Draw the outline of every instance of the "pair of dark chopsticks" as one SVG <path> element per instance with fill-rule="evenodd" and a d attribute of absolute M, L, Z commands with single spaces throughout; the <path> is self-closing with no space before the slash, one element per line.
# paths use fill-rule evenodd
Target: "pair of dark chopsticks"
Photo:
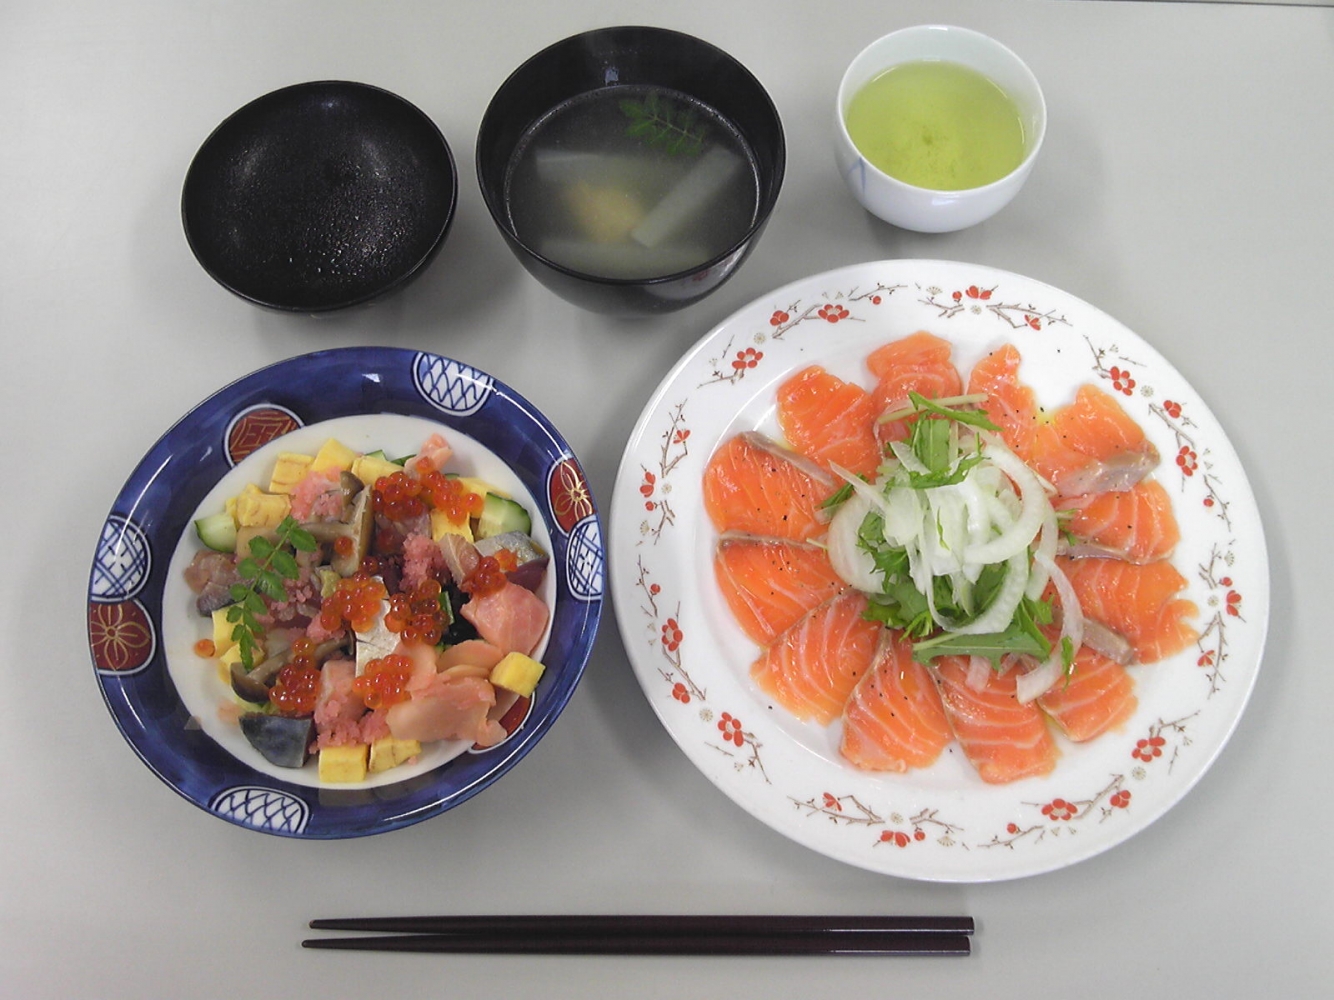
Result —
<path fill-rule="evenodd" d="M 538 915 L 530 916 L 489 916 L 336 918 L 311 920 L 309 927 L 318 930 L 371 932 L 371 936 L 309 938 L 301 943 L 306 948 L 324 949 L 493 954 L 662 955 L 702 956 L 711 955 L 782 955 L 947 956 L 968 955 L 975 922 L 971 917 L 800 916 Z"/>

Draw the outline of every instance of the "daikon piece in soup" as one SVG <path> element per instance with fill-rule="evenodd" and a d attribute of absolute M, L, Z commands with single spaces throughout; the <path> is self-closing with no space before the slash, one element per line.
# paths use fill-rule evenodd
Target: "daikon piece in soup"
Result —
<path fill-rule="evenodd" d="M 599 277 L 631 280 L 666 276 L 694 269 L 741 242 L 755 222 L 759 198 L 758 174 L 752 154 L 734 127 L 714 109 L 682 93 L 665 88 L 623 85 L 599 89 L 562 103 L 538 121 L 522 139 L 510 163 L 506 184 L 506 204 L 514 231 L 523 242 L 553 263 Z"/>

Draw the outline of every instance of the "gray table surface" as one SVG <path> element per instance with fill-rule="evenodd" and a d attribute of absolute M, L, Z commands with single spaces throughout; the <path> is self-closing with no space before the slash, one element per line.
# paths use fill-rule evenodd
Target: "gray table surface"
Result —
<path fill-rule="evenodd" d="M 10 0 L 0 8 L 0 275 L 4 496 L 8 560 L 0 591 L 0 992 L 13 997 L 545 996 L 1028 996 L 1076 992 L 1089 997 L 1324 995 L 1334 974 L 1329 717 L 1334 679 L 1320 631 L 1330 619 L 1331 369 L 1334 364 L 1334 113 L 1334 10 L 1306 6 L 1069 0 L 1039 2 L 726 0 L 400 3 Z M 653 388 L 696 339 L 744 304 L 789 281 L 837 266 L 886 258 L 943 258 L 995 266 L 1046 281 L 1106 310 L 1145 338 L 1183 372 L 1218 415 L 1251 477 L 1268 537 L 1274 602 L 1265 663 L 1250 705 L 1218 763 L 1175 809 L 1126 844 L 1061 872 L 997 885 L 935 885 L 873 875 L 806 850 L 751 818 L 698 773 L 657 722 L 635 680 L 610 613 L 575 699 L 542 744 L 497 786 L 446 815 L 379 838 L 329 843 L 281 841 L 220 822 L 172 794 L 123 744 L 95 686 L 85 639 L 85 583 L 97 532 L 123 480 L 160 433 L 205 395 L 262 365 L 317 348 L 371 343 L 441 351 L 499 375 L 549 414 L 581 457 L 604 509 L 629 430 Z M 600 318 L 564 304 L 523 273 L 490 223 L 471 172 L 475 130 L 489 97 L 514 65 L 556 38 L 609 23 L 654 23 L 699 34 L 739 56 L 769 88 L 788 129 L 788 182 L 762 245 L 734 280 L 693 309 L 640 323 Z M 440 124 L 462 168 L 459 214 L 445 250 L 418 284 L 376 308 L 321 320 L 262 313 L 221 291 L 194 263 L 181 233 L 178 193 L 187 163 L 213 125 L 249 99 L 282 85 L 321 77 L 366 80 L 404 95 Z M 865 215 L 841 185 L 829 148 L 833 96 L 844 65 L 878 34 L 919 22 L 955 22 L 993 34 L 1025 56 L 1046 90 L 1051 120 L 1045 149 L 1027 188 L 1000 216 L 967 232 L 933 237 L 899 232 Z M 304 921 L 319 914 L 538 912 L 972 913 L 980 928 L 970 959 L 855 960 L 400 957 L 303 952 Z"/>

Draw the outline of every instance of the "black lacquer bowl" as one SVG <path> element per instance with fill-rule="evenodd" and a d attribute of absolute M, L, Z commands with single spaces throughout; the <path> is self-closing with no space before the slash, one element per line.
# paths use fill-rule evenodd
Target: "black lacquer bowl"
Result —
<path fill-rule="evenodd" d="M 188 243 L 203 268 L 224 287 L 253 303 L 279 310 L 318 313 L 369 302 L 402 288 L 425 269 L 446 239 L 457 201 L 457 176 L 451 150 L 437 126 L 417 107 L 390 92 L 360 83 L 321 80 L 276 90 L 243 106 L 220 124 L 202 145 L 187 171 L 182 196 L 183 223 Z"/>
<path fill-rule="evenodd" d="M 668 312 L 693 304 L 715 290 L 736 272 L 757 244 L 778 199 L 785 171 L 785 137 L 780 117 L 766 90 L 749 70 L 715 45 L 686 34 L 656 27 L 622 26 L 593 30 L 564 39 L 535 54 L 511 74 L 495 94 L 481 122 L 476 148 L 476 165 L 480 187 L 490 213 L 512 252 L 532 275 L 561 297 L 593 312 L 631 316 Z M 710 106 L 734 126 L 753 155 L 758 189 L 757 206 L 751 226 L 733 245 L 689 271 L 637 279 L 597 277 L 544 258 L 514 227 L 507 189 L 515 154 L 533 125 L 568 100 L 601 88 L 644 84 L 676 90 Z"/>

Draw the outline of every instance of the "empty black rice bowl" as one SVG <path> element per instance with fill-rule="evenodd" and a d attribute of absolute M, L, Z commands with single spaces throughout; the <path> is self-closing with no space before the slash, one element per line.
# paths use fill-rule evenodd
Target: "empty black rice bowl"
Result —
<path fill-rule="evenodd" d="M 425 269 L 445 241 L 457 203 L 457 173 L 450 148 L 436 125 L 412 103 L 377 87 L 345 81 L 318 81 L 286 87 L 249 102 L 222 122 L 201 146 L 187 171 L 182 194 L 182 219 L 188 243 L 202 267 L 223 286 L 250 302 L 277 310 L 318 313 L 369 302 L 405 286 Z"/>

